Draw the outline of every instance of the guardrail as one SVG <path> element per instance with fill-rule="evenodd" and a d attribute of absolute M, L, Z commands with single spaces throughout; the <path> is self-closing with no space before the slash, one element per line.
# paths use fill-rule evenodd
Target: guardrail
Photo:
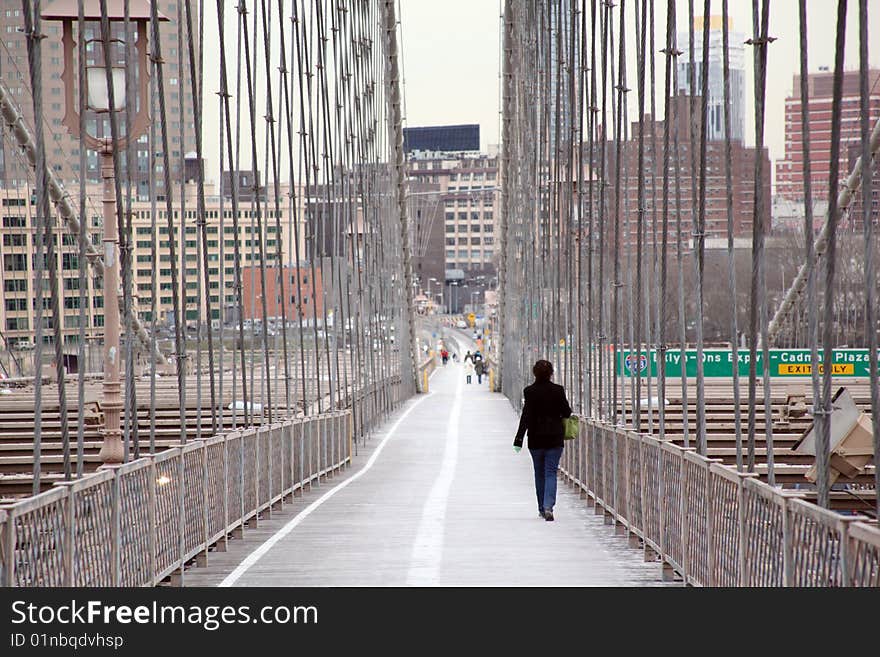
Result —
<path fill-rule="evenodd" d="M 880 586 L 880 526 L 862 516 L 843 516 L 805 501 L 797 491 L 782 491 L 759 481 L 755 475 L 741 472 L 671 443 L 599 422 L 582 420 L 580 436 L 565 451 L 561 468 L 564 476 L 587 495 L 588 503 L 623 535 L 629 535 L 631 545 L 645 547 L 646 559 L 661 560 L 665 580 L 679 575 L 686 584 L 701 586 Z"/>
<path fill-rule="evenodd" d="M 436 361 L 436 356 L 432 349 L 431 356 L 424 361 L 418 368 L 418 378 L 422 386 L 421 390 L 424 394 L 429 392 L 429 377 L 435 370 L 437 366 Z"/>
<path fill-rule="evenodd" d="M 0 509 L 0 584 L 8 586 L 151 586 L 179 570 L 192 558 L 206 559 L 209 546 L 225 543 L 230 535 L 263 512 L 283 504 L 283 500 L 351 463 L 353 422 L 351 410 L 344 410 L 234 431 L 184 445 L 64 483 L 44 493 Z M 371 407 L 380 393 L 378 389 L 363 397 Z M 389 400 L 397 394 L 393 385 L 386 391 Z"/>

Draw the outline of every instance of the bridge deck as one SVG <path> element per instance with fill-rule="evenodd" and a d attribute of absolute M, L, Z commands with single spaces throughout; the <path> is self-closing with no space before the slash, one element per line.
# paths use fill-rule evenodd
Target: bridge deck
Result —
<path fill-rule="evenodd" d="M 287 586 L 502 585 L 659 585 L 658 565 L 643 562 L 641 552 L 626 548 L 625 539 L 613 536 L 610 528 L 588 510 L 576 494 L 560 483 L 555 522 L 549 523 L 537 517 L 530 457 L 525 450 L 517 456 L 510 447 L 518 418 L 504 397 L 487 391 L 487 384 L 466 386 L 460 364 L 439 369 L 431 381 L 432 393 L 409 401 L 377 433 L 366 450 L 362 449 L 350 471 L 313 489 L 239 540 L 229 541 L 228 552 L 209 554 L 208 567 L 187 570 L 186 585 Z"/>

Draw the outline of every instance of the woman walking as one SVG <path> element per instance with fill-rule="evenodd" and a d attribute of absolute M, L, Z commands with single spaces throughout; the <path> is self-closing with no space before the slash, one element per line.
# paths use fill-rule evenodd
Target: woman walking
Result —
<path fill-rule="evenodd" d="M 538 360 L 533 367 L 534 383 L 526 387 L 523 392 L 524 403 L 518 429 L 514 442 L 514 451 L 519 452 L 522 446 L 524 436 L 528 431 L 528 447 L 533 460 L 539 515 L 548 521 L 554 521 L 553 510 L 556 501 L 558 465 L 563 451 L 564 431 L 562 419 L 573 415 L 563 387 L 552 382 L 553 366 L 548 360 Z"/>
<path fill-rule="evenodd" d="M 464 365 L 464 371 L 467 385 L 472 383 L 472 377 L 475 371 L 475 366 L 471 360 L 465 360 Z"/>

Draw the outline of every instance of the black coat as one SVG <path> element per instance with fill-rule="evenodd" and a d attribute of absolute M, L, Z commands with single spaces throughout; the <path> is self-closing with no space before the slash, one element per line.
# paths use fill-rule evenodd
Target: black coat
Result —
<path fill-rule="evenodd" d="M 532 449 L 562 447 L 564 439 L 564 430 L 562 419 L 572 416 L 572 411 L 566 397 L 564 387 L 549 381 L 536 382 L 524 389 L 524 404 L 517 433 L 514 442 L 514 446 L 522 446 L 524 434 L 528 431 L 528 447 Z"/>

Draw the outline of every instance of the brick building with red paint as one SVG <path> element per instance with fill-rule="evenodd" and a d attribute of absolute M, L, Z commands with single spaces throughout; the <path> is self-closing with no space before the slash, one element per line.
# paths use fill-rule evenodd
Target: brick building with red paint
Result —
<path fill-rule="evenodd" d="M 813 201 L 827 201 L 829 189 L 833 71 L 808 74 L 810 153 Z M 776 163 L 776 195 L 787 200 L 802 202 L 804 193 L 803 148 L 801 136 L 802 106 L 800 98 L 800 75 L 794 75 L 792 95 L 785 100 L 785 157 Z M 844 180 L 851 170 L 851 146 L 860 144 L 860 96 L 858 71 L 846 71 L 843 76 L 840 134 L 840 181 Z M 874 69 L 868 71 L 869 105 L 869 121 L 872 128 L 880 116 L 880 70 Z"/>
<path fill-rule="evenodd" d="M 266 307 L 265 313 L 268 317 L 281 319 L 283 302 L 284 312 L 288 321 L 299 321 L 301 311 L 303 321 L 311 320 L 317 317 L 320 325 L 323 315 L 323 292 L 321 268 L 317 266 L 312 270 L 311 266 L 305 265 L 298 268 L 292 265 L 286 265 L 280 271 L 275 267 L 267 267 L 265 271 Z M 256 266 L 242 268 L 242 290 L 244 319 L 264 318 L 260 268 Z M 283 275 L 284 299 L 281 298 L 281 275 Z"/>

